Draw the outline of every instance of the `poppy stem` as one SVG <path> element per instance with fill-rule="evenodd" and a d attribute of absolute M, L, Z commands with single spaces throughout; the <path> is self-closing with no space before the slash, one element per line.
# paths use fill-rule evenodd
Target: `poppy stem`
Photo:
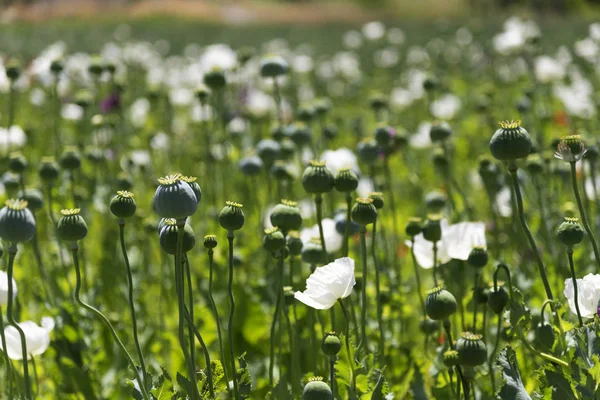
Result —
<path fill-rule="evenodd" d="M 8 253 L 9 252 L 7 272 L 8 292 L 7 315 L 7 319 L 9 324 L 15 327 L 20 337 L 22 352 L 22 356 L 26 396 L 27 399 L 32 399 L 31 385 L 28 368 L 28 356 L 26 340 L 24 332 L 14 319 L 13 312 L 13 284 L 12 286 L 14 262 L 17 252 L 17 246 L 15 243 L 11 243 Z"/>
<path fill-rule="evenodd" d="M 276 327 L 279 321 L 279 316 L 281 307 L 281 303 L 283 295 L 283 290 L 282 286 L 283 282 L 284 262 L 284 255 L 280 253 L 279 257 L 279 271 L 278 271 L 276 288 L 277 292 L 277 297 L 275 309 L 271 326 L 270 331 L 270 351 L 269 374 L 269 383 L 270 387 L 273 387 L 274 381 L 273 374 L 274 370 L 275 346 L 274 340 L 275 340 Z"/>
<path fill-rule="evenodd" d="M 377 221 L 373 223 L 372 243 L 371 247 L 373 261 L 374 265 L 375 275 L 376 292 L 377 300 L 376 304 L 377 310 L 377 314 L 379 333 L 379 357 L 381 361 L 381 365 L 385 364 L 385 334 L 383 318 L 383 306 L 381 298 L 379 265 L 377 260 L 376 247 L 376 243 Z"/>
<path fill-rule="evenodd" d="M 362 266 L 362 288 L 361 293 L 362 297 L 361 306 L 361 341 L 359 345 L 359 349 L 365 348 L 368 352 L 367 336 L 366 332 L 367 316 L 367 298 L 366 294 L 367 282 L 367 258 L 366 235 L 366 226 L 362 225 L 360 233 L 361 248 Z"/>
<path fill-rule="evenodd" d="M 437 273 L 437 263 L 438 253 L 437 242 L 433 242 L 433 272 L 434 286 L 436 287 L 438 286 Z"/>
<path fill-rule="evenodd" d="M 419 267 L 417 264 L 416 257 L 414 251 L 414 246 L 415 244 L 414 239 L 414 235 L 411 239 L 411 256 L 414 269 L 417 286 L 417 291 L 423 314 L 424 318 L 426 315 L 425 306 L 422 291 L 421 279 L 420 274 Z"/>
<path fill-rule="evenodd" d="M 567 254 L 569 262 L 570 269 L 574 292 L 574 301 L 577 315 L 580 327 L 583 327 L 583 322 L 578 301 L 578 287 L 575 270 L 574 266 L 573 255 L 573 249 L 571 245 L 567 250 Z"/>
<path fill-rule="evenodd" d="M 351 221 L 352 197 L 350 193 L 347 193 L 345 198 L 346 202 L 346 223 L 344 235 L 343 250 L 343 256 L 348 258 L 350 244 L 349 246 L 350 231 Z"/>
<path fill-rule="evenodd" d="M 229 265 L 228 288 L 230 303 L 230 310 L 228 324 L 228 339 L 229 343 L 230 359 L 232 370 L 232 378 L 234 386 L 234 395 L 236 400 L 239 399 L 239 390 L 237 377 L 237 373 L 233 335 L 233 324 L 235 309 L 235 299 L 233 291 L 233 257 L 234 235 L 234 231 L 228 231 L 227 235 L 229 247 L 228 251 Z"/>
<path fill-rule="evenodd" d="M 324 234 L 322 223 L 322 204 L 323 200 L 322 195 L 319 193 L 315 195 L 316 214 L 318 226 L 320 239 L 322 248 L 324 264 L 328 264 L 328 254 Z"/>
<path fill-rule="evenodd" d="M 3 351 L 5 360 L 6 368 L 6 375 L 7 393 L 9 394 L 9 398 L 13 398 L 13 388 L 12 371 L 10 359 L 7 351 Z M 2 349 L 7 349 L 4 327 L 3 314 L 0 306 L 0 334 Z"/>
<path fill-rule="evenodd" d="M 356 393 L 356 377 L 354 371 L 354 362 L 349 341 L 349 319 L 347 311 L 342 299 L 338 301 L 341 307 L 345 320 L 345 345 L 349 364 L 350 368 L 351 380 L 351 389 L 353 393 Z"/>
<path fill-rule="evenodd" d="M 574 194 L 576 198 L 581 217 L 582 223 L 588 235 L 593 248 L 594 253 L 597 266 L 600 267 L 600 251 L 597 244 L 593 231 L 590 226 L 587 217 L 585 209 L 580 194 L 577 182 L 576 167 L 576 162 L 570 162 L 571 177 Z"/>

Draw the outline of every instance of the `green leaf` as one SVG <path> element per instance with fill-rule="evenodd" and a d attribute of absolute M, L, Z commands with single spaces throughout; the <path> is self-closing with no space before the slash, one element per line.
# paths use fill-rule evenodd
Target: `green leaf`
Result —
<path fill-rule="evenodd" d="M 544 377 L 543 383 L 547 386 L 552 388 L 551 393 L 552 400 L 573 400 L 577 399 L 571 387 L 569 380 L 564 375 L 561 369 L 552 364 L 546 364 L 543 369 Z"/>
<path fill-rule="evenodd" d="M 371 400 L 383 400 L 384 396 L 383 392 L 385 380 L 384 379 L 383 374 L 379 374 L 379 377 L 376 384 L 371 396 Z"/>
<path fill-rule="evenodd" d="M 527 392 L 523 384 L 519 370 L 516 354 L 510 345 L 506 345 L 501 351 L 498 357 L 497 363 L 500 367 L 502 371 L 502 376 L 505 383 L 498 394 L 502 400 L 531 400 L 530 396 Z"/>
<path fill-rule="evenodd" d="M 246 353 L 244 352 L 238 359 L 240 367 L 237 371 L 238 384 L 239 388 L 240 396 L 243 398 L 248 398 L 251 396 L 252 384 L 252 380 L 248 369 L 246 360 L 245 359 Z"/>
<path fill-rule="evenodd" d="M 193 393 L 194 393 L 193 387 L 194 383 L 190 380 L 179 373 L 177 373 L 177 375 L 176 379 L 178 384 L 183 391 L 191 398 L 193 397 Z"/>
<path fill-rule="evenodd" d="M 169 379 L 163 379 L 159 386 L 151 390 L 151 394 L 158 400 L 170 400 L 172 397 L 174 392 L 173 387 L 173 382 Z"/>

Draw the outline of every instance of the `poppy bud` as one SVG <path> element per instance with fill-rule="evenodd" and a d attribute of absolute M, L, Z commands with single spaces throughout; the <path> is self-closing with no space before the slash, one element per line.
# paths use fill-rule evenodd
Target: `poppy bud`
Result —
<path fill-rule="evenodd" d="M 207 85 L 201 84 L 196 88 L 195 93 L 195 95 L 199 102 L 202 104 L 206 103 L 210 95 L 210 89 L 206 86 Z"/>
<path fill-rule="evenodd" d="M 272 253 L 276 252 L 283 249 L 285 247 L 286 243 L 285 237 L 281 231 L 276 227 L 264 231 L 266 232 L 263 238 L 263 247 L 268 251 Z"/>
<path fill-rule="evenodd" d="M 476 268 L 482 268 L 486 266 L 488 262 L 489 258 L 487 250 L 483 247 L 474 247 L 469 254 L 467 260 L 468 264 Z"/>
<path fill-rule="evenodd" d="M 278 55 L 268 55 L 261 60 L 260 65 L 260 75 L 264 78 L 275 78 L 287 74 L 289 66 L 286 60 L 282 57 Z"/>
<path fill-rule="evenodd" d="M 390 148 L 393 143 L 393 137 L 391 132 L 391 128 L 387 125 L 381 125 L 375 128 L 374 135 L 376 143 L 381 147 L 385 149 Z"/>
<path fill-rule="evenodd" d="M 335 358 L 341 349 L 341 341 L 338 335 L 334 332 L 327 332 L 323 340 L 322 346 L 322 350 L 325 355 L 335 360 Z"/>
<path fill-rule="evenodd" d="M 204 238 L 204 247 L 207 249 L 213 249 L 217 247 L 217 239 L 215 235 L 205 235 Z"/>
<path fill-rule="evenodd" d="M 8 79 L 14 82 L 16 80 L 20 77 L 22 70 L 22 68 L 20 62 L 16 60 L 10 60 L 10 61 L 6 63 L 5 70 L 6 75 Z"/>
<path fill-rule="evenodd" d="M 334 178 L 332 172 L 326 167 L 325 162 L 315 161 L 313 159 L 305 170 L 302 176 L 302 184 L 306 192 L 313 194 L 320 194 L 330 192 L 334 186 Z"/>
<path fill-rule="evenodd" d="M 420 321 L 419 327 L 422 333 L 427 334 L 425 335 L 430 335 L 436 332 L 439 326 L 438 322 L 434 320 L 426 318 L 425 318 Z"/>
<path fill-rule="evenodd" d="M 53 183 L 58 177 L 60 172 L 59 167 L 53 157 L 42 157 L 40 167 L 38 173 L 41 180 L 48 184 Z"/>
<path fill-rule="evenodd" d="M 482 339 L 482 336 L 468 332 L 463 332 L 456 343 L 456 350 L 459 356 L 460 364 L 464 366 L 473 366 L 473 367 L 481 365 L 487 361 L 487 350 L 485 344 Z"/>
<path fill-rule="evenodd" d="M 441 223 L 441 215 L 432 215 L 430 214 L 423 227 L 423 234 L 425 239 L 431 242 L 436 242 L 440 241 L 442 236 Z"/>
<path fill-rule="evenodd" d="M 304 245 L 302 249 L 301 254 L 302 261 L 309 264 L 314 265 L 322 264 L 324 261 L 323 253 L 323 249 L 320 240 L 316 238 L 312 238 L 308 243 Z"/>
<path fill-rule="evenodd" d="M 196 212 L 198 201 L 194 192 L 188 183 L 182 180 L 180 174 L 177 174 L 158 179 L 159 185 L 156 190 L 153 202 L 155 211 L 163 218 L 174 218 L 177 220 L 182 220 L 192 215 Z"/>
<path fill-rule="evenodd" d="M 98 76 L 103 73 L 104 65 L 102 58 L 98 56 L 94 56 L 91 61 L 88 67 L 88 72 L 93 75 Z"/>
<path fill-rule="evenodd" d="M 8 166 L 9 170 L 14 173 L 19 174 L 24 172 L 28 165 L 27 159 L 22 154 L 17 152 L 18 153 L 12 153 L 9 155 Z"/>
<path fill-rule="evenodd" d="M 506 290 L 502 286 L 498 286 L 497 290 L 494 290 L 494 288 L 491 288 L 488 293 L 488 305 L 496 315 L 500 315 L 508 303 L 509 299 L 509 296 Z"/>
<path fill-rule="evenodd" d="M 457 303 L 455 297 L 448 291 L 441 286 L 439 286 L 427 292 L 427 296 L 425 302 L 425 307 L 427 315 L 433 320 L 443 320 L 447 319 L 457 311 Z"/>
<path fill-rule="evenodd" d="M 337 191 L 344 193 L 349 193 L 357 189 L 359 183 L 358 178 L 354 172 L 349 168 L 341 168 L 338 173 L 334 180 L 334 186 Z"/>
<path fill-rule="evenodd" d="M 412 217 L 410 218 L 409 218 L 408 222 L 405 228 L 405 232 L 408 236 L 413 237 L 417 235 L 422 232 L 423 228 L 423 222 L 421 218 L 416 217 Z"/>
<path fill-rule="evenodd" d="M 368 198 L 372 200 L 374 205 L 377 210 L 382 209 L 384 205 L 383 193 L 381 192 L 371 192 L 368 194 Z"/>
<path fill-rule="evenodd" d="M 219 222 L 222 227 L 228 231 L 233 231 L 241 229 L 243 227 L 245 220 L 244 214 L 242 209 L 243 205 L 232 201 L 227 201 L 225 207 L 221 211 L 219 215 Z"/>
<path fill-rule="evenodd" d="M 377 92 L 370 95 L 369 98 L 370 107 L 375 111 L 380 111 L 378 110 L 386 109 L 388 105 L 388 101 L 387 96 L 386 96 L 382 93 Z"/>
<path fill-rule="evenodd" d="M 36 226 L 36 222 L 32 212 L 27 208 L 28 202 L 21 200 L 12 199 L 5 202 L 5 206 L 0 211 L 0 238 L 11 243 L 27 242 L 34 237 Z"/>
<path fill-rule="evenodd" d="M 324 382 L 322 377 L 312 377 L 306 385 L 305 385 L 302 396 L 303 400 L 333 400 L 333 395 L 331 390 L 329 386 Z"/>
<path fill-rule="evenodd" d="M 265 164 L 269 166 L 273 164 L 275 160 L 279 157 L 280 153 L 280 147 L 279 143 L 274 140 L 270 139 L 263 139 L 258 143 L 256 148 L 257 154 L 263 162 Z"/>
<path fill-rule="evenodd" d="M 194 193 L 196 197 L 197 203 L 201 203 L 200 202 L 202 195 L 202 191 L 200 186 L 197 182 L 197 178 L 195 177 L 181 176 L 181 180 L 185 182 L 190 186 Z"/>
<path fill-rule="evenodd" d="M 532 175 L 538 175 L 544 172 L 544 163 L 542 157 L 538 154 L 531 154 L 527 157 L 526 162 L 526 168 L 528 172 Z"/>
<path fill-rule="evenodd" d="M 270 216 L 270 221 L 272 225 L 277 227 L 286 232 L 293 230 L 300 230 L 303 221 L 300 210 L 295 202 L 287 200 L 282 200 L 280 204 L 276 205 L 273 209 Z"/>
<path fill-rule="evenodd" d="M 250 176 L 254 176 L 260 173 L 263 167 L 263 163 L 260 157 L 256 156 L 252 156 L 241 159 L 239 163 L 239 168 L 241 172 L 245 175 Z"/>
<path fill-rule="evenodd" d="M 355 203 L 351 211 L 351 215 L 353 220 L 359 224 L 365 226 L 371 224 L 375 222 L 377 218 L 377 209 L 373 204 L 373 200 L 368 198 L 357 198 Z"/>
<path fill-rule="evenodd" d="M 63 209 L 61 212 L 62 216 L 57 225 L 57 235 L 61 240 L 74 243 L 86 237 L 88 232 L 88 229 L 84 219 L 80 214 L 80 209 Z"/>
<path fill-rule="evenodd" d="M 312 140 L 312 133 L 310 129 L 306 124 L 302 123 L 297 123 L 289 126 L 289 136 L 292 141 L 300 148 L 301 148 L 310 144 Z"/>
<path fill-rule="evenodd" d="M 18 191 L 20 187 L 20 181 L 18 175 L 9 172 L 4 175 L 3 182 L 4 187 L 9 194 L 9 195 Z"/>
<path fill-rule="evenodd" d="M 290 255 L 295 256 L 297 256 L 301 254 L 303 247 L 303 243 L 300 237 L 300 235 L 298 231 L 289 231 L 288 233 L 287 240 L 287 244 L 289 251 Z"/>
<path fill-rule="evenodd" d="M 164 225 L 159 234 L 159 240 L 161 248 L 167 253 L 172 255 L 176 254 L 177 248 L 177 243 L 179 227 L 175 219 L 169 218 L 164 221 Z M 182 246 L 182 250 L 185 254 L 194 248 L 196 240 L 193 230 L 189 224 L 185 223 L 184 228 L 184 232 Z"/>
<path fill-rule="evenodd" d="M 500 123 L 501 127 L 495 132 L 490 141 L 489 146 L 491 153 L 496 159 L 506 161 L 527 157 L 531 151 L 532 147 L 532 142 L 529 133 L 520 125 L 520 121 L 505 121 Z"/>
<path fill-rule="evenodd" d="M 314 119 L 315 115 L 315 108 L 310 105 L 302 105 L 297 111 L 297 119 L 300 121 L 307 123 L 311 122 Z"/>
<path fill-rule="evenodd" d="M 205 85 L 211 89 L 212 91 L 216 91 L 222 89 L 226 86 L 227 81 L 224 73 L 221 69 L 217 68 L 213 68 L 213 69 L 205 74 L 203 80 Z"/>
<path fill-rule="evenodd" d="M 130 217 L 134 215 L 136 210 L 136 204 L 133 193 L 126 191 L 118 191 L 116 195 L 112 199 L 109 206 L 111 213 L 115 216 L 119 218 L 126 218 Z"/>
<path fill-rule="evenodd" d="M 535 332 L 535 339 L 541 347 L 545 350 L 551 350 L 554 344 L 555 338 L 555 333 L 553 327 L 549 324 L 548 324 L 543 321 L 536 325 Z"/>

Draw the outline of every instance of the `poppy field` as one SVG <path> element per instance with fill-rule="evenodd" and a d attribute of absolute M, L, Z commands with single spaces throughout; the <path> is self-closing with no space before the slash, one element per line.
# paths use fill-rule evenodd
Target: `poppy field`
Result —
<path fill-rule="evenodd" d="M 380 22 L 325 28 L 266 30 L 246 26 L 248 37 L 213 26 L 204 35 L 180 35 L 187 23 L 148 21 L 65 33 L 64 26 L 48 31 L 0 26 L 0 234 L 0 399 L 292 399 L 315 400 L 445 399 L 595 399 L 600 397 L 600 200 L 599 157 L 600 23 L 544 22 L 513 16 L 494 24 L 431 22 L 430 29 Z"/>

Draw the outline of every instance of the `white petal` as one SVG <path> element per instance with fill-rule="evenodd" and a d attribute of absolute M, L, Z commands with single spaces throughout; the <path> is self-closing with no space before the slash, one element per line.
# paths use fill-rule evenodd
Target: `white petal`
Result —
<path fill-rule="evenodd" d="M 469 254 L 474 247 L 479 246 L 486 247 L 485 230 L 485 223 L 481 222 L 465 222 L 449 226 L 446 230 L 442 230 L 442 240 L 449 256 L 454 259 L 467 260 Z"/>

